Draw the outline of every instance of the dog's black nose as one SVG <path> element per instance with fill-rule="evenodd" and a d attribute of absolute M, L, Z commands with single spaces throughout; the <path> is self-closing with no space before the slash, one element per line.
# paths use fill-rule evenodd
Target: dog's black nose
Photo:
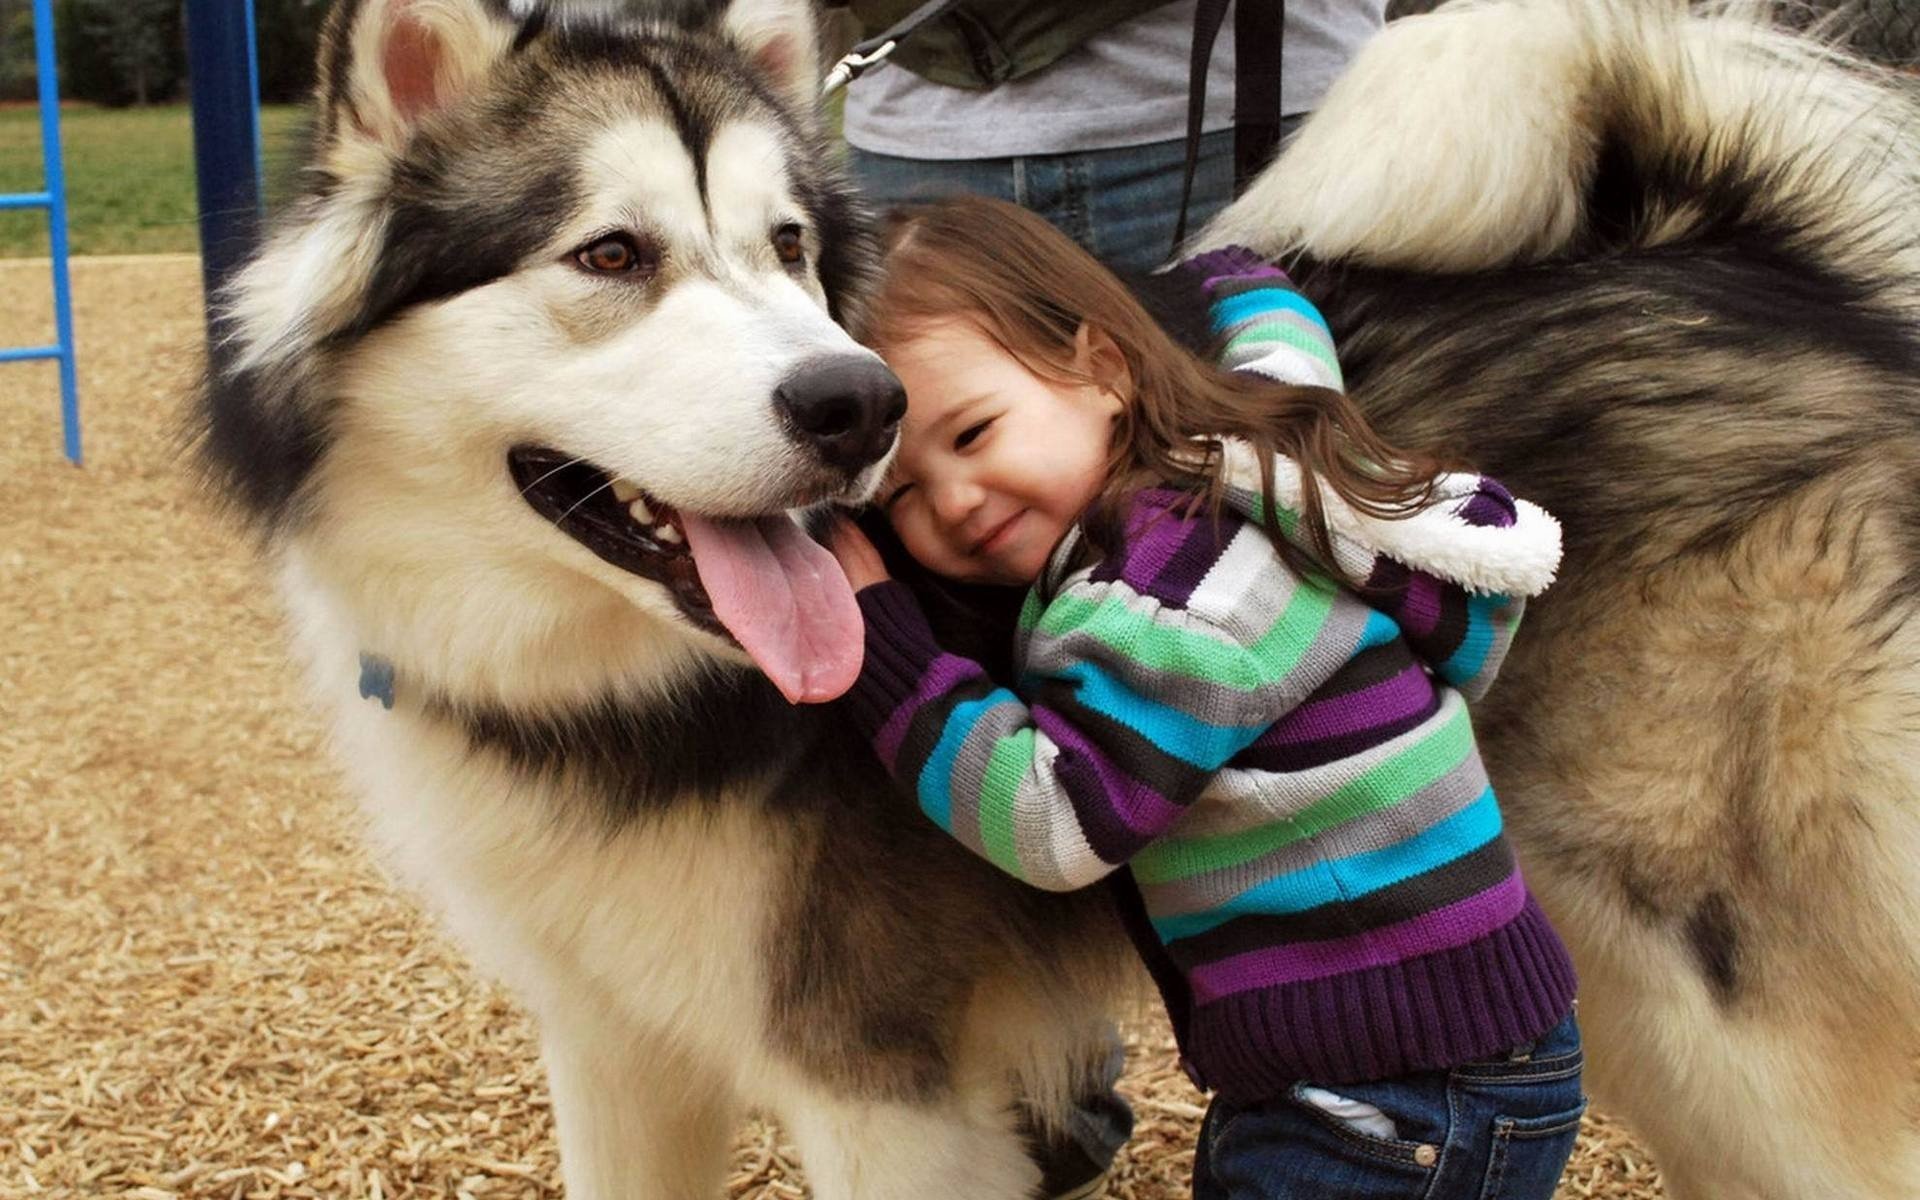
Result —
<path fill-rule="evenodd" d="M 806 361 L 774 389 L 775 406 L 797 433 L 829 464 L 855 473 L 884 456 L 892 444 L 906 407 L 905 390 L 892 371 L 877 359 L 866 356 L 845 355 Z"/>

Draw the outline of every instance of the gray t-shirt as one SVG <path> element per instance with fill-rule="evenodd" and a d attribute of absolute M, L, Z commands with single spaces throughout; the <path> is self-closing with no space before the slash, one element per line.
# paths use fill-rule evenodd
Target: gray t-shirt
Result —
<path fill-rule="evenodd" d="M 903 68 L 882 64 L 849 86 L 843 127 L 847 141 L 865 151 L 920 159 L 973 159 L 1104 149 L 1184 138 L 1195 0 L 1177 0 L 1101 32 L 1041 72 L 981 91 L 932 83 Z M 1281 108 L 1286 115 L 1311 111 L 1360 46 L 1382 27 L 1385 0 L 1287 0 Z M 1234 55 L 1233 14 L 1230 6 L 1211 56 L 1203 130 L 1211 132 L 1232 126 Z"/>

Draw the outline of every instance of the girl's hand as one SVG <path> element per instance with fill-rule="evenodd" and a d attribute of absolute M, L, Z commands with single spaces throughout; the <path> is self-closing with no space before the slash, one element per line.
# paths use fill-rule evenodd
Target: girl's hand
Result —
<path fill-rule="evenodd" d="M 890 578 L 882 559 L 873 544 L 851 519 L 842 514 L 836 514 L 828 535 L 828 547 L 840 564 L 855 593 L 874 583 L 886 581 Z"/>

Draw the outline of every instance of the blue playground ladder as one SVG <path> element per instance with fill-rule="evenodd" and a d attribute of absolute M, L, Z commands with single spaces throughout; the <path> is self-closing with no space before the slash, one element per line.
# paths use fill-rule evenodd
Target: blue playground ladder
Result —
<path fill-rule="evenodd" d="M 51 0 L 34 0 L 33 10 L 45 191 L 0 195 L 0 209 L 46 208 L 49 214 L 53 288 L 57 343 L 48 347 L 0 348 L 0 363 L 51 358 L 59 360 L 65 452 L 69 460 L 79 466 L 82 457 L 68 269 L 68 237 L 65 190 L 60 140 L 57 74 Z"/>

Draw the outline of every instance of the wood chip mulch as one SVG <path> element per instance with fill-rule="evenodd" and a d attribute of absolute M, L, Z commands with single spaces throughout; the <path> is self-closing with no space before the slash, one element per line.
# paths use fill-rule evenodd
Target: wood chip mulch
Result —
<path fill-rule="evenodd" d="M 222 1198 L 548 1197 L 561 1193 L 548 1101 L 527 1020 L 506 993 L 481 980 L 365 857 L 315 722 L 296 702 L 271 595 L 243 537 L 216 521 L 185 480 L 173 429 L 202 335 L 197 262 L 177 257 L 74 261 L 87 467 L 74 470 L 59 455 L 56 376 L 50 364 L 0 365 L 0 974 L 0 1195 Z M 1168 1038 L 1149 1020 L 1129 1026 L 1133 1065 L 1126 1082 L 1141 1123 L 1107 1193 L 1128 1200 L 1175 1200 L 1186 1192 L 1201 1101 L 1175 1067 Z M 1663 1195 L 1647 1155 L 1617 1126 L 1597 1115 L 1589 1119 L 1560 1198 L 1652 1200 Z M 731 1197 L 802 1198 L 801 1170 L 772 1126 L 743 1129 L 727 1184 Z M 0 346 L 50 341 L 45 261 L 0 262 Z"/>

